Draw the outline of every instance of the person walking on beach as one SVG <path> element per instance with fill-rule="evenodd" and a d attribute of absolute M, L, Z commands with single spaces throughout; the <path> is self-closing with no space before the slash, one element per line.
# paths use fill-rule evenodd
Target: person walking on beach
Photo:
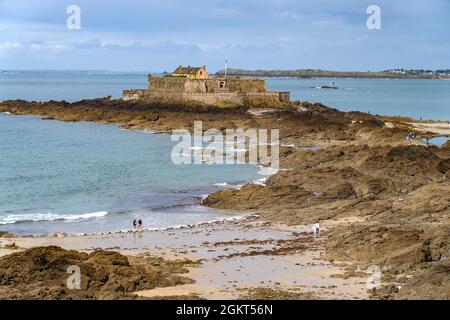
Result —
<path fill-rule="evenodd" d="M 138 227 L 140 230 L 143 226 L 143 223 L 141 219 L 139 219 L 138 222 Z"/>
<path fill-rule="evenodd" d="M 135 218 L 133 221 L 133 228 L 136 229 L 137 227 L 137 222 Z"/>
<path fill-rule="evenodd" d="M 318 221 L 313 225 L 312 229 L 313 229 L 314 236 L 319 236 L 320 234 L 320 226 Z"/>

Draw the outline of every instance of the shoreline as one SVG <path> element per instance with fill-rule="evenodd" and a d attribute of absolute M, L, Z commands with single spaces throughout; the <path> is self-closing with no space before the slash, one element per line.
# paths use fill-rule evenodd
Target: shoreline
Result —
<path fill-rule="evenodd" d="M 68 248 L 120 250 L 124 254 L 159 252 L 157 247 L 140 246 L 128 238 L 144 239 L 147 244 L 158 245 L 178 254 L 202 253 L 204 268 L 200 274 L 190 273 L 203 288 L 193 286 L 210 298 L 220 297 L 220 290 L 236 292 L 240 279 L 209 295 L 207 281 L 219 281 L 219 275 L 210 273 L 217 267 L 222 271 L 232 270 L 228 276 L 238 277 L 240 264 L 234 269 L 223 261 L 244 258 L 252 273 L 262 265 L 261 271 L 273 277 L 270 261 L 308 251 L 318 254 L 325 267 L 334 268 L 330 261 L 341 261 L 346 267 L 339 276 L 333 276 L 324 270 L 320 272 L 327 279 L 350 279 L 358 287 L 360 272 L 373 265 L 378 266 L 382 272 L 382 285 L 369 297 L 376 299 L 431 298 L 446 298 L 447 253 L 450 249 L 448 238 L 450 227 L 450 173 L 450 146 L 448 142 L 440 148 L 419 142 L 405 140 L 405 135 L 416 130 L 401 118 L 377 116 L 359 112 L 346 113 L 318 104 L 304 106 L 293 102 L 289 107 L 265 112 L 249 112 L 246 108 L 220 109 L 209 106 L 177 106 L 158 103 L 128 103 L 116 100 L 98 99 L 71 104 L 59 102 L 37 103 L 14 101 L 0 104 L 0 111 L 16 114 L 30 114 L 66 121 L 92 121 L 117 124 L 126 129 L 168 131 L 177 128 L 192 129 L 193 120 L 202 120 L 205 128 L 280 128 L 280 168 L 285 168 L 269 178 L 264 185 L 247 184 L 239 189 L 223 190 L 210 195 L 202 202 L 207 207 L 238 211 L 254 211 L 261 215 L 254 221 L 219 222 L 209 225 L 193 227 L 191 248 L 172 242 L 185 240 L 186 229 L 87 237 L 89 246 L 78 246 L 81 238 L 45 238 L 32 242 L 31 246 L 57 244 Z M 331 298 L 349 298 L 353 296 L 340 296 L 338 288 L 328 288 L 329 295 L 312 290 L 295 292 L 287 285 L 267 288 L 251 280 L 250 289 L 261 290 L 272 298 L 294 295 L 298 299 L 314 297 Z M 202 239 L 209 236 L 216 237 L 211 243 L 239 247 L 220 255 L 230 258 L 208 260 L 217 249 L 199 241 L 198 236 Z M 308 238 L 308 229 L 317 219 L 326 227 L 319 250 Z M 165 291 L 168 296 L 192 290 L 192 286 Z M 152 292 L 141 292 L 143 297 L 151 298 L 165 293 L 162 288 Z M 288 234 L 290 239 L 283 238 L 272 227 L 281 225 Z M 299 262 L 295 271 L 305 270 L 315 262 Z M 252 265 L 251 258 L 255 255 L 264 257 L 262 263 Z M 367 289 L 355 298 L 367 299 Z M 27 247 L 23 238 L 14 245 Z M 244 241 L 233 240 L 243 235 L 250 236 Z M 320 148 L 312 150 L 301 146 L 315 146 Z M 302 272 L 300 278 L 309 279 Z M 165 251 L 166 259 L 172 254 Z M 117 242 L 125 244 L 118 248 Z M 169 248 L 171 241 L 175 247 Z"/>
<path fill-rule="evenodd" d="M 79 237 L 100 236 L 113 235 L 136 234 L 147 232 L 164 232 L 166 231 L 184 229 L 199 226 L 207 225 L 217 223 L 223 223 L 236 221 L 243 220 L 247 218 L 258 214 L 252 213 L 242 213 L 238 215 L 239 212 L 233 212 L 234 216 L 219 218 L 203 221 L 197 223 L 185 224 L 174 225 L 166 227 L 146 227 L 139 229 L 135 229 L 131 228 L 129 229 L 115 230 L 92 232 L 87 233 L 55 232 L 43 234 L 32 234 L 14 235 L 18 238 L 37 238 L 60 237 Z"/>
<path fill-rule="evenodd" d="M 123 234 L 132 232 L 153 231 L 163 231 L 169 229 L 185 228 L 194 225 L 199 225 L 211 223 L 218 221 L 230 221 L 242 219 L 251 214 L 239 211 L 227 210 L 230 212 L 223 212 L 222 217 L 210 218 L 191 224 L 177 224 L 164 227 L 150 227 L 137 230 L 132 228 L 126 229 L 95 231 L 86 233 L 82 232 L 58 231 L 58 230 L 45 233 L 28 233 L 25 231 L 21 232 L 18 236 L 23 237 L 42 237 L 62 235 L 82 236 L 87 235 Z M 69 221 L 75 223 L 92 219 L 96 217 L 69 219 L 61 217 L 50 220 L 42 220 L 30 221 L 21 220 L 10 223 L 0 224 L 0 231 L 9 231 L 8 225 L 9 226 L 17 224 L 62 223 Z M 210 190 L 208 194 L 204 194 L 201 196 L 202 200 L 215 192 L 226 189 L 239 189 L 235 185 L 229 182 L 218 182 L 214 184 L 217 187 L 215 191 Z M 108 219 L 109 212 L 105 211 L 98 211 L 98 212 L 74 214 L 74 216 L 78 216 L 104 214 L 101 218 Z M 22 114 L 18 115 L 8 112 L 2 112 L 1 114 L 5 114 L 11 116 L 16 116 L 35 117 L 41 120 L 47 120 L 38 115 L 34 115 Z M 117 123 L 109 123 L 95 122 L 99 125 L 111 125 L 123 130 L 130 131 L 130 128 L 125 128 Z M 144 133 L 155 134 L 168 134 L 168 132 L 145 129 L 133 131 L 140 131 Z M 198 207 L 205 209 L 209 209 L 219 213 L 225 210 L 218 210 L 213 208 L 209 208 L 199 203 Z M 242 185 L 249 183 L 256 183 L 256 181 L 261 179 L 257 179 L 255 180 L 243 181 Z M 267 175 L 258 174 L 257 178 L 264 177 L 267 179 Z M 197 208 L 194 205 L 190 206 L 186 205 L 185 208 Z M 54 121 L 64 121 L 55 118 Z"/>
<path fill-rule="evenodd" d="M 260 77 L 273 78 L 278 77 L 301 78 L 309 79 L 312 78 L 340 78 L 363 79 L 371 79 L 416 80 L 449 80 L 450 76 L 448 75 L 417 73 L 412 73 L 408 71 L 404 73 L 397 73 L 389 71 L 340 71 L 308 69 L 286 70 L 256 70 L 234 69 L 228 69 L 228 75 L 231 76 L 254 77 Z M 221 70 L 215 73 L 215 76 L 224 76 L 224 70 Z"/>

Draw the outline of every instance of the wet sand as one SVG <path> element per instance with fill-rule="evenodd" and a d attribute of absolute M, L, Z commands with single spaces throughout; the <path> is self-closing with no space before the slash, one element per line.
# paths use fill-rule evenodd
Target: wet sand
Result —
<path fill-rule="evenodd" d="M 435 133 L 441 135 L 446 135 L 450 136 L 450 123 L 448 122 L 421 122 L 417 123 L 410 123 L 410 125 L 414 126 L 414 128 L 420 131 L 425 132 L 430 132 Z"/>
<path fill-rule="evenodd" d="M 293 292 L 310 293 L 319 299 L 365 299 L 369 297 L 365 278 L 355 278 L 343 279 L 332 276 L 345 273 L 345 264 L 333 263 L 321 259 L 327 228 L 349 222 L 347 220 L 323 222 L 324 232 L 320 237 L 313 237 L 310 225 L 287 226 L 257 221 L 253 216 L 243 220 L 208 223 L 176 229 L 80 236 L 38 237 L 1 239 L 2 247 L 14 243 L 20 249 L 42 246 L 55 245 L 63 248 L 90 252 L 98 248 L 114 250 L 130 256 L 144 256 L 149 254 L 159 256 L 169 260 L 188 259 L 199 262 L 198 266 L 190 267 L 187 276 L 196 283 L 171 287 L 161 288 L 137 292 L 138 296 L 151 298 L 168 296 L 193 295 L 208 299 L 236 299 L 244 294 L 248 288 L 268 288 Z M 1 256 L 18 250 L 1 249 Z"/>

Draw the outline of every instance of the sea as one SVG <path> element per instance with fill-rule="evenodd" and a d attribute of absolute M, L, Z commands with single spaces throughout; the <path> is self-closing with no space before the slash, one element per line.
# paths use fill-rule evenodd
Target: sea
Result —
<path fill-rule="evenodd" d="M 146 229 L 168 228 L 219 220 L 239 218 L 243 215 L 201 207 L 201 200 L 212 192 L 232 187 L 239 187 L 248 182 L 265 180 L 259 167 L 252 165 L 188 165 L 175 165 L 171 160 L 171 151 L 174 145 L 169 135 L 146 131 L 127 131 L 115 125 L 105 125 L 89 122 L 68 123 L 54 120 L 43 120 L 35 116 L 18 116 L 0 113 L 0 230 L 23 235 L 52 234 L 57 232 L 73 234 L 124 231 L 131 230 L 133 219 L 141 219 Z M 450 120 L 450 81 L 432 80 L 353 79 L 317 78 L 313 79 L 271 78 L 265 80 L 268 90 L 290 91 L 292 100 L 318 102 L 343 111 L 363 111 L 375 114 L 400 115 L 420 119 Z M 92 71 L 0 71 L 0 101 L 15 99 L 39 101 L 57 100 L 74 101 L 110 96 L 118 99 L 124 89 L 145 89 L 147 82 L 147 73 Z M 323 86 L 333 87 L 324 90 Z"/>

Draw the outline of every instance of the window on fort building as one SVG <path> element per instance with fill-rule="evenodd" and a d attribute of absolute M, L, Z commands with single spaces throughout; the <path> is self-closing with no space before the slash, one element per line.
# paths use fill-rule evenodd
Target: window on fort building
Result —
<path fill-rule="evenodd" d="M 219 88 L 224 88 L 226 85 L 226 81 L 219 81 Z"/>

